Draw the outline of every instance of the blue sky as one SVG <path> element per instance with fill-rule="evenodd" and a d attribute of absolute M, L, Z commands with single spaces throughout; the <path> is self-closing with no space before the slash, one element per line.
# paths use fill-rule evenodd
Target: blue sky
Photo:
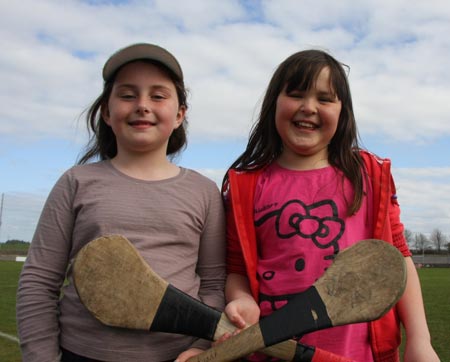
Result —
<path fill-rule="evenodd" d="M 436 227 L 450 237 L 450 73 L 448 69 L 450 54 L 450 5 L 447 1 L 432 0 L 427 2 L 399 0 L 359 1 L 344 0 L 337 2 L 317 0 L 238 1 L 233 0 L 75 1 L 26 0 L 0 3 L 0 148 L 0 191 L 4 196 L 0 243 L 12 238 L 31 240 L 41 210 L 48 193 L 60 175 L 74 164 L 87 138 L 83 112 L 101 91 L 101 69 L 108 56 L 119 48 L 135 42 L 152 42 L 167 48 L 176 55 L 182 65 L 189 90 L 189 146 L 177 161 L 180 165 L 196 169 L 219 182 L 228 166 L 243 150 L 251 126 L 256 117 L 262 96 L 274 69 L 282 60 L 295 51 L 310 48 L 325 49 L 350 67 L 349 77 L 356 116 L 363 145 L 381 156 L 392 158 L 404 225 L 413 232 L 429 234 Z"/>

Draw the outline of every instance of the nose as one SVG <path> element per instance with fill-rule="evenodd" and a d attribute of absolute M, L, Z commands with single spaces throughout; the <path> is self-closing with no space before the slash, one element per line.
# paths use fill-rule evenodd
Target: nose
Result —
<path fill-rule="evenodd" d="M 150 112 L 151 110 L 149 103 L 148 105 L 148 101 L 146 98 L 142 97 L 143 98 L 139 98 L 139 101 L 137 105 L 137 112 L 140 114 L 145 114 Z"/>
<path fill-rule="evenodd" d="M 317 111 L 316 103 L 313 97 L 304 97 L 300 106 L 300 111 L 304 113 L 305 114 L 315 114 Z"/>
<path fill-rule="evenodd" d="M 145 114 L 150 112 L 148 107 L 145 105 L 138 105 L 137 112 L 141 114 Z"/>

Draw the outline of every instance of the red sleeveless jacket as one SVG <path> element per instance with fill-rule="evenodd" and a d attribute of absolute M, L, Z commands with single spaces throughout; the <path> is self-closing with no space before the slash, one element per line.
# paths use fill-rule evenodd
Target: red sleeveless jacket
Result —
<path fill-rule="evenodd" d="M 242 274 L 248 277 L 253 297 L 258 301 L 259 287 L 256 270 L 257 266 L 257 249 L 256 234 L 253 221 L 254 192 L 257 180 L 262 170 L 251 172 L 242 172 L 232 170 L 228 172 L 228 182 L 224 190 L 224 196 L 229 200 L 229 207 L 227 207 L 227 260 L 228 272 Z M 403 234 L 404 229 L 400 219 L 400 210 L 397 200 L 395 186 L 390 170 L 391 164 L 388 159 L 381 159 L 366 151 L 360 151 L 369 177 L 372 183 L 374 212 L 374 223 L 373 238 L 380 239 L 396 246 L 404 256 L 411 256 L 410 252 Z M 399 362 L 399 348 L 401 340 L 401 335 L 398 315 L 395 307 L 380 319 L 370 323 L 370 331 L 371 345 L 375 362 Z"/>

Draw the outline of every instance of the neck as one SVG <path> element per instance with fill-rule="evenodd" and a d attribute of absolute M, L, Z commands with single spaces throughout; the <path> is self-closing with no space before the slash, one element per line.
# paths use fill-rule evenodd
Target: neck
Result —
<path fill-rule="evenodd" d="M 176 176 L 179 172 L 179 167 L 169 161 L 164 153 L 163 155 L 126 153 L 122 152 L 117 154 L 111 161 L 112 165 L 121 172 L 131 177 L 142 180 L 149 181 L 154 181 L 167 179 Z"/>
<path fill-rule="evenodd" d="M 311 155 L 302 155 L 289 152 L 283 152 L 277 160 L 278 164 L 283 167 L 289 169 L 302 171 L 303 170 L 310 170 L 323 168 L 329 166 L 328 157 L 328 152 L 322 152 Z"/>

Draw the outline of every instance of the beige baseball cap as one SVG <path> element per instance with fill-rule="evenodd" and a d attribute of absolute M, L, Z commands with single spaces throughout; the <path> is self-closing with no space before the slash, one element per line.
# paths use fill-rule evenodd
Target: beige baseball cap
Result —
<path fill-rule="evenodd" d="M 103 68 L 103 78 L 106 82 L 120 67 L 129 62 L 142 59 L 154 60 L 160 62 L 171 70 L 181 79 L 183 79 L 183 73 L 180 65 L 175 57 L 169 52 L 163 48 L 154 44 L 142 43 L 134 44 L 121 49 L 116 52 L 108 59 Z"/>

